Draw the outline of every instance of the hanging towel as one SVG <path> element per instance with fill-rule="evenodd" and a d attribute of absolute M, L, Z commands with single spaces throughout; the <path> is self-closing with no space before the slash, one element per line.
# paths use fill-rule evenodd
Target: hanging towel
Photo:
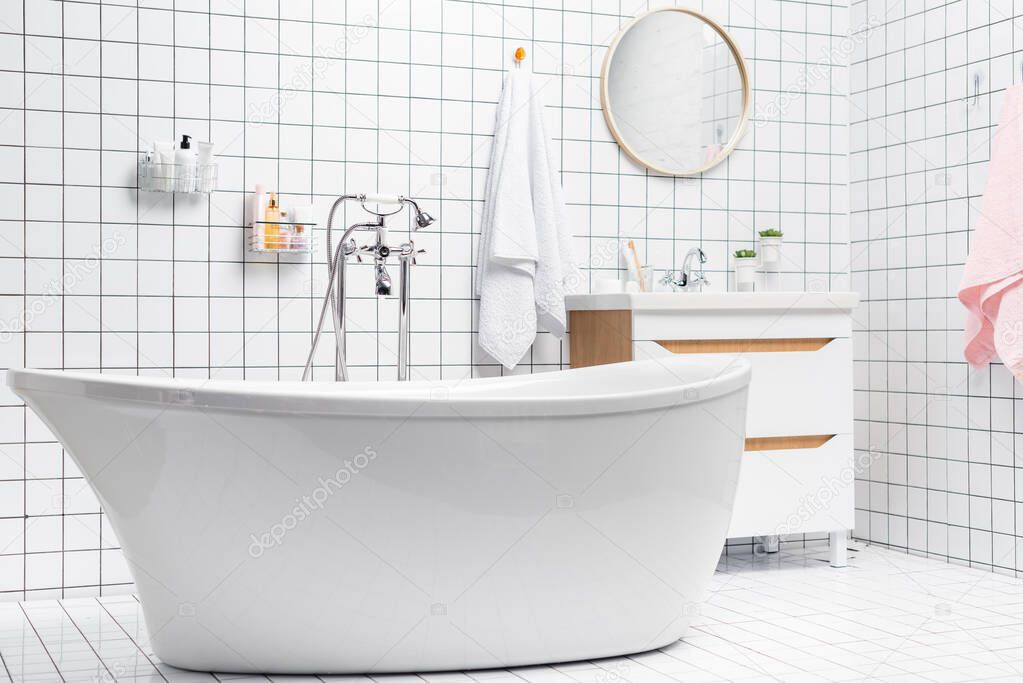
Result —
<path fill-rule="evenodd" d="M 535 338 L 538 325 L 559 338 L 564 338 L 567 326 L 565 292 L 577 279 L 577 268 L 571 255 L 571 239 L 563 193 L 546 129 L 538 79 L 526 70 L 517 68 L 509 71 L 498 106 L 490 167 L 486 183 L 476 288 L 480 298 L 479 343 L 484 350 L 508 369 L 513 369 L 529 349 Z"/>
<path fill-rule="evenodd" d="M 988 363 L 997 355 L 1018 380 L 1023 381 L 1023 289 L 1019 286 L 1023 276 L 1023 85 L 1017 85 L 1006 90 L 999 126 L 991 142 L 992 152 L 980 215 L 970 240 L 970 250 L 957 296 L 967 309 L 965 356 L 970 364 L 978 366 Z"/>

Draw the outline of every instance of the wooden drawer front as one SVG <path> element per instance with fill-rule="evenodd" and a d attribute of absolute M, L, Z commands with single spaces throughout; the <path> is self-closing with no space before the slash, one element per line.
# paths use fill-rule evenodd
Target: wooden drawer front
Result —
<path fill-rule="evenodd" d="M 818 448 L 744 452 L 732 519 L 728 534 L 729 538 L 775 534 L 820 532 L 854 528 L 854 460 L 851 434 L 839 434 Z"/>
<path fill-rule="evenodd" d="M 847 433 L 852 431 L 853 391 L 851 339 L 844 338 L 828 341 L 814 351 L 769 351 L 732 354 L 750 360 L 753 369 L 750 387 L 747 426 L 747 437 L 760 437 Z M 698 352 L 694 357 L 709 356 Z"/>

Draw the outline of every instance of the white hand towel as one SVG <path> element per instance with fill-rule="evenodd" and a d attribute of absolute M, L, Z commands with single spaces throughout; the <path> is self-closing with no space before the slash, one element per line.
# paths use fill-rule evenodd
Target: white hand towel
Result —
<path fill-rule="evenodd" d="M 571 239 L 563 193 L 546 129 L 538 80 L 530 72 L 514 68 L 508 74 L 498 107 L 490 168 L 487 178 L 476 287 L 480 298 L 480 318 L 479 337 L 481 347 L 508 369 L 514 368 L 534 342 L 538 324 L 559 338 L 563 337 L 568 326 L 565 306 L 566 283 L 576 281 L 577 271 L 571 252 Z"/>

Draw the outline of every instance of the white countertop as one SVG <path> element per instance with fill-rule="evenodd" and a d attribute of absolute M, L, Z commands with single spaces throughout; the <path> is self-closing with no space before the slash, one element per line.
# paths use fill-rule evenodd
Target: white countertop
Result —
<path fill-rule="evenodd" d="M 804 292 L 798 291 L 780 292 L 731 292 L 677 293 L 673 292 L 584 294 L 570 295 L 566 297 L 567 310 L 639 310 L 656 311 L 689 310 L 778 310 L 800 309 L 807 310 L 818 309 L 851 311 L 859 305 L 859 294 L 855 292 Z"/>

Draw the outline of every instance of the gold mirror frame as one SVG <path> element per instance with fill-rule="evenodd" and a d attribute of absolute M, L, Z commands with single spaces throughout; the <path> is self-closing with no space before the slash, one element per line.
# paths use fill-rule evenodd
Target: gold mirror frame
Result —
<path fill-rule="evenodd" d="M 622 151 L 631 159 L 642 166 L 658 173 L 669 176 L 687 176 L 698 175 L 719 164 L 732 153 L 745 132 L 749 120 L 751 107 L 751 95 L 748 71 L 744 59 L 735 42 L 722 25 L 697 10 L 679 7 L 662 7 L 647 11 L 635 17 L 622 27 L 609 46 L 602 65 L 600 89 L 602 110 L 606 124 Z M 652 164 L 638 156 L 624 140 L 610 110 L 610 99 L 608 89 L 608 78 L 610 67 L 619 43 L 632 27 L 648 16 L 662 12 L 679 12 L 693 16 L 713 28 L 727 45 L 735 59 L 742 83 L 743 105 L 739 123 L 721 152 L 706 164 L 693 170 L 680 170 L 663 168 Z"/>

